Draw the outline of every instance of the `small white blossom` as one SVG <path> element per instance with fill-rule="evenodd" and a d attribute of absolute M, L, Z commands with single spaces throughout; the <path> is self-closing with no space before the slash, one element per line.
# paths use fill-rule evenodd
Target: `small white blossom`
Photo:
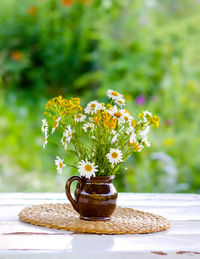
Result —
<path fill-rule="evenodd" d="M 102 109 L 102 104 L 97 101 L 93 101 L 89 102 L 84 110 L 86 114 L 92 114 L 92 115 L 98 111 Z"/>
<path fill-rule="evenodd" d="M 56 119 L 55 121 L 52 128 L 52 133 L 51 131 L 52 135 L 59 124 L 59 122 L 61 118 L 62 117 L 58 117 L 57 121 Z"/>
<path fill-rule="evenodd" d="M 145 111 L 143 112 L 144 116 L 152 116 L 152 113 L 148 111 Z"/>
<path fill-rule="evenodd" d="M 48 124 L 46 120 L 47 119 L 42 119 L 42 125 L 41 130 L 45 135 L 46 136 L 48 132 Z"/>
<path fill-rule="evenodd" d="M 68 125 L 66 130 L 63 132 L 63 136 L 62 137 L 61 142 L 64 147 L 65 150 L 67 150 L 67 146 L 69 142 L 70 143 L 72 136 L 74 130 L 72 130 L 70 125 Z"/>
<path fill-rule="evenodd" d="M 125 106 L 125 100 L 122 94 L 121 94 L 116 91 L 114 91 L 109 89 L 107 92 L 107 96 L 112 99 L 115 103 L 116 104 L 120 106 L 121 108 L 124 104 Z"/>
<path fill-rule="evenodd" d="M 59 158 L 61 157 L 56 156 L 55 164 L 57 167 L 58 174 L 62 174 L 63 167 L 67 166 L 63 163 L 64 159 Z"/>
<path fill-rule="evenodd" d="M 81 160 L 78 164 L 78 171 L 80 174 L 80 176 L 84 177 L 89 178 L 93 176 L 94 177 L 96 176 L 95 173 L 98 172 L 98 166 L 95 166 L 95 164 L 90 162 L 86 159 L 85 161 L 83 160 Z"/>
<path fill-rule="evenodd" d="M 110 98 L 115 101 L 117 99 L 124 99 L 123 95 L 117 92 L 118 91 L 114 91 L 110 89 L 108 90 L 107 91 L 107 96 Z"/>
<path fill-rule="evenodd" d="M 115 104 L 119 105 L 121 107 L 125 105 L 125 99 L 122 97 L 118 98 L 115 98 L 114 100 Z"/>
<path fill-rule="evenodd" d="M 43 148 L 45 148 L 48 142 L 47 138 L 48 140 L 48 124 L 46 120 L 47 119 L 43 119 L 42 121 L 42 125 L 41 130 L 45 135 L 43 142 Z"/>
<path fill-rule="evenodd" d="M 122 158 L 123 156 L 122 152 L 118 149 L 111 148 L 110 151 L 106 156 L 109 161 L 112 165 L 114 164 L 118 164 L 118 163 L 122 162 Z"/>
<path fill-rule="evenodd" d="M 72 130 L 70 125 L 68 125 L 67 128 L 63 134 L 64 134 L 64 137 L 65 135 L 68 143 L 71 141 L 72 135 Z"/>
<path fill-rule="evenodd" d="M 139 132 L 139 136 L 141 139 L 141 140 L 144 144 L 145 145 L 148 147 L 150 146 L 150 142 L 148 141 L 147 136 L 149 132 L 150 128 L 151 127 L 147 125 L 143 130 Z"/>
<path fill-rule="evenodd" d="M 122 113 L 121 121 L 122 119 L 124 123 L 128 122 L 129 123 L 134 119 L 127 110 L 122 110 L 123 114 Z"/>
<path fill-rule="evenodd" d="M 43 143 L 43 148 L 45 149 L 46 146 L 48 142 L 47 137 L 48 139 L 48 135 L 45 134 L 44 140 Z"/>
<path fill-rule="evenodd" d="M 108 113 L 109 113 L 115 118 L 117 118 L 119 123 L 120 123 L 120 124 L 124 122 L 123 119 L 123 115 L 124 111 L 120 109 L 119 110 L 115 104 L 113 107 L 111 107 L 108 111 L 107 109 Z"/>
<path fill-rule="evenodd" d="M 80 114 L 76 114 L 74 118 L 74 121 L 77 122 L 82 122 L 86 119 L 86 115 Z"/>
<path fill-rule="evenodd" d="M 87 123 L 83 125 L 83 130 L 86 132 L 89 130 L 93 131 L 94 129 L 94 124 L 92 123 Z"/>
<path fill-rule="evenodd" d="M 64 147 L 64 150 L 67 150 L 67 144 L 68 146 L 67 138 L 63 132 L 63 138 L 62 136 L 61 142 Z"/>

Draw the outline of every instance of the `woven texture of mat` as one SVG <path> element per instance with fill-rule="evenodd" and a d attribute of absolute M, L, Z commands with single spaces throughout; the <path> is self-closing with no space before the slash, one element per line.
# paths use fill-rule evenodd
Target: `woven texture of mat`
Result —
<path fill-rule="evenodd" d="M 161 216 L 149 213 L 128 208 L 117 207 L 115 211 L 112 216 L 111 220 L 105 221 L 87 221 L 79 219 L 79 214 L 74 210 L 70 204 L 46 204 L 42 205 L 35 205 L 25 208 L 19 213 L 19 217 L 22 221 L 36 225 L 50 228 L 59 229 L 84 233 L 114 234 L 136 234 L 149 233 L 166 230 L 171 227 L 171 222 L 167 219 Z"/>

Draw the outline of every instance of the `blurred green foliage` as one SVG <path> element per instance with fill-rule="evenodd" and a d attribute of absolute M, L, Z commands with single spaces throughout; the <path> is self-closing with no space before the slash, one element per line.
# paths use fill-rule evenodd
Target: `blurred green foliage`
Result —
<path fill-rule="evenodd" d="M 161 126 L 151 134 L 151 147 L 129 159 L 126 164 L 127 170 L 122 168 L 115 183 L 119 191 L 154 192 L 200 192 L 200 154 L 199 150 L 200 138 L 200 106 L 199 102 L 200 94 L 199 80 L 200 74 L 200 44 L 200 5 L 199 1 L 169 0 L 160 1 L 156 0 L 114 0 L 79 0 L 21 0 L 20 2 L 12 0 L 1 0 L 0 11 L 0 191 L 63 191 L 64 181 L 72 174 L 77 173 L 66 168 L 63 176 L 57 176 L 54 164 L 55 155 L 59 155 L 64 158 L 66 162 L 73 159 L 52 141 L 44 151 L 42 148 L 42 136 L 40 130 L 45 104 L 48 98 L 62 94 L 67 98 L 74 96 L 80 96 L 84 104 L 92 98 L 103 98 L 107 89 L 114 89 L 125 95 L 128 107 L 135 115 L 147 109 L 161 118 Z M 143 102 L 138 101 L 142 98 Z"/>

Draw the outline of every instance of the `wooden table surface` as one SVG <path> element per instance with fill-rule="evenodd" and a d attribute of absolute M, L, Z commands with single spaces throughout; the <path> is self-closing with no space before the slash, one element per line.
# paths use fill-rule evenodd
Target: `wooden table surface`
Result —
<path fill-rule="evenodd" d="M 167 231 L 150 234 L 126 235 L 104 235 L 82 234 L 39 227 L 18 221 L 18 213 L 25 207 L 33 204 L 52 203 L 63 203 L 67 202 L 65 195 L 60 193 L 0 193 L 0 259 L 14 258 L 18 258 L 22 259 L 27 258 L 59 259 L 63 258 L 74 259 L 101 259 L 114 259 L 163 258 L 200 258 L 200 195 L 190 194 L 149 194 L 119 193 L 118 205 L 146 211 L 162 215 L 172 220 L 172 228 Z"/>

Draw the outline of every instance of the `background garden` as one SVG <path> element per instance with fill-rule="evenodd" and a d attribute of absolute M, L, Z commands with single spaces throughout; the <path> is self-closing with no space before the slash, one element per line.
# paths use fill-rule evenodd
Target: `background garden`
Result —
<path fill-rule="evenodd" d="M 73 159 L 53 142 L 48 144 L 46 150 L 42 148 L 41 122 L 46 101 L 52 97 L 62 95 L 67 98 L 79 96 L 84 106 L 90 99 L 98 99 L 104 96 L 107 89 L 117 90 L 125 96 L 128 108 L 136 115 L 144 110 L 148 110 L 160 117 L 161 121 L 159 129 L 153 129 L 150 138 L 152 146 L 131 157 L 126 163 L 127 171 L 123 167 L 115 182 L 119 191 L 146 192 L 191 192 L 200 193 L 200 43 L 200 1 L 187 0 L 78 0 L 1 0 L 0 5 L 0 191 L 63 191 L 64 181 L 72 174 L 78 173 L 66 167 L 62 176 L 57 176 L 54 162 L 56 154 L 62 156 L 66 162 Z"/>

